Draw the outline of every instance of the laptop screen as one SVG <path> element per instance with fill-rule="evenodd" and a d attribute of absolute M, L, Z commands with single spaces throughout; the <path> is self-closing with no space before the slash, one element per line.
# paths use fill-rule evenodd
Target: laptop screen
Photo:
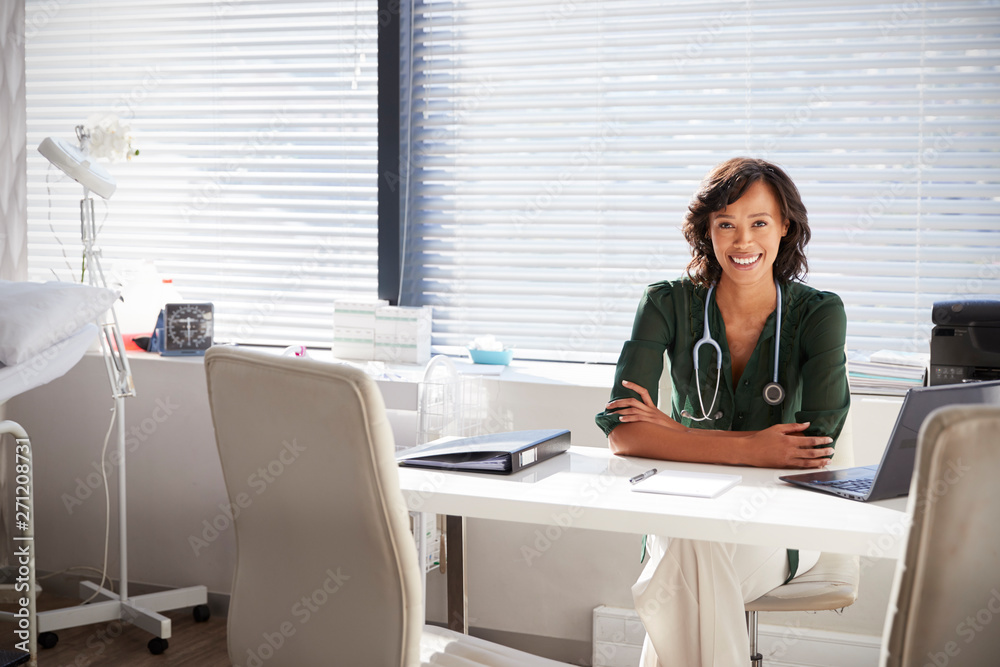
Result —
<path fill-rule="evenodd" d="M 901 449 L 915 448 L 920 427 L 928 415 L 937 408 L 955 404 L 1000 404 L 1000 381 L 961 383 L 915 388 L 908 393 L 900 414 L 893 437 L 895 446 Z"/>
<path fill-rule="evenodd" d="M 920 428 L 930 413 L 943 406 L 962 404 L 1000 404 L 1000 381 L 942 385 L 914 388 L 907 393 L 891 438 L 882 458 L 871 494 L 872 499 L 886 498 L 907 494 L 912 476 Z"/>

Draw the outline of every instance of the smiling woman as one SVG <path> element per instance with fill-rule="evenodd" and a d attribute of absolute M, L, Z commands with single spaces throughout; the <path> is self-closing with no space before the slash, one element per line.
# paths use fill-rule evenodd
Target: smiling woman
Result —
<path fill-rule="evenodd" d="M 597 418 L 615 454 L 672 460 L 785 468 L 819 468 L 827 465 L 850 406 L 844 349 L 847 322 L 844 307 L 838 295 L 817 290 L 797 281 L 807 273 L 804 248 L 810 237 L 806 210 L 795 185 L 780 168 L 762 160 L 736 157 L 711 170 L 690 203 L 683 230 L 693 253 L 685 278 L 654 283 L 646 289 L 635 318 L 631 338 L 622 346 L 611 400 Z M 642 666 L 657 667 L 669 650 L 672 664 L 725 666 L 745 664 L 750 651 L 743 620 L 743 605 L 811 568 L 819 554 L 766 547 L 711 543 L 652 536 L 648 543 L 651 559 L 633 589 L 636 606 L 647 630 Z M 657 408 L 657 391 L 665 353 L 670 360 L 672 392 L 670 415 Z M 663 590 L 691 592 L 661 604 L 657 597 Z M 702 389 L 715 386 L 708 399 Z"/>
<path fill-rule="evenodd" d="M 735 158 L 718 165 L 706 177 L 690 202 L 683 229 L 693 254 L 685 279 L 650 284 L 636 314 L 632 335 L 621 350 L 611 402 L 597 418 L 615 453 L 665 459 L 777 467 L 820 467 L 828 463 L 828 447 L 838 436 L 849 406 L 844 350 L 846 317 L 841 299 L 833 293 L 818 291 L 798 281 L 807 271 L 804 249 L 810 237 L 807 211 L 793 182 L 779 167 L 759 159 Z M 663 352 L 668 351 L 673 391 L 671 417 L 656 408 L 658 380 L 663 371 Z M 771 381 L 783 385 L 789 397 L 771 406 L 760 400 L 762 388 Z M 713 357 L 706 345 L 695 351 L 696 341 L 720 339 Z M 703 396 L 700 388 L 717 386 L 716 395 Z M 654 432 L 653 426 L 670 429 L 670 434 Z M 742 441 L 750 436 L 758 441 L 750 447 Z"/>

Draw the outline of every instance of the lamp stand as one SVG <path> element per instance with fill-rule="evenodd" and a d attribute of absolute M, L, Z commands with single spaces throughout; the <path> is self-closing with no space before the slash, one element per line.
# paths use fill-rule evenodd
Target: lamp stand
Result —
<path fill-rule="evenodd" d="M 194 620 L 208 620 L 207 588 L 202 585 L 131 597 L 128 593 L 127 545 L 126 440 L 124 408 L 126 398 L 135 396 L 133 380 L 123 341 L 121 337 L 114 304 L 98 320 L 101 349 L 111 386 L 117 430 L 119 519 L 120 577 L 120 594 L 86 581 L 80 584 L 80 597 L 95 597 L 95 601 L 88 604 L 37 613 L 39 642 L 45 648 L 53 646 L 58 639 L 54 634 L 54 630 L 109 621 L 125 621 L 155 635 L 148 645 L 150 651 L 157 655 L 167 648 L 171 630 L 171 620 L 157 612 L 194 606 Z M 108 288 L 100 261 L 101 251 L 96 246 L 96 229 L 94 215 L 94 201 L 86 187 L 80 204 L 81 228 L 86 272 L 90 286 Z"/>

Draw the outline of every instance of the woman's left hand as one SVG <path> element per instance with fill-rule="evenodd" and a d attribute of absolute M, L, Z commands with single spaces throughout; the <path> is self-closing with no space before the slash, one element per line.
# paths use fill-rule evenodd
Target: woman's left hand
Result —
<path fill-rule="evenodd" d="M 624 423 L 635 422 L 645 422 L 657 424 L 675 430 L 686 430 L 684 426 L 677 422 L 657 408 L 646 389 L 638 384 L 623 380 L 622 385 L 636 392 L 641 397 L 641 401 L 633 398 L 619 399 L 609 402 L 606 407 L 606 411 L 615 410 L 620 422 Z"/>

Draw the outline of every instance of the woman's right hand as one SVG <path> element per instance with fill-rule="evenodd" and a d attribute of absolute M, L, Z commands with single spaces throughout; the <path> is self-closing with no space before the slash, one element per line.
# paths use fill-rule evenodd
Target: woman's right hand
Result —
<path fill-rule="evenodd" d="M 825 436 L 807 436 L 800 434 L 810 425 L 806 423 L 777 424 L 748 436 L 745 444 L 744 463 L 752 466 L 778 468 L 822 468 L 829 464 L 829 458 L 833 453 L 833 448 L 823 446 L 832 444 L 832 439 Z"/>
<path fill-rule="evenodd" d="M 630 398 L 617 399 L 607 403 L 605 410 L 614 412 L 621 423 L 627 423 L 646 422 L 656 424 L 676 431 L 685 429 L 682 425 L 660 410 L 652 400 L 648 390 L 637 384 L 623 379 L 622 386 L 634 391 L 639 395 L 641 400 Z"/>

